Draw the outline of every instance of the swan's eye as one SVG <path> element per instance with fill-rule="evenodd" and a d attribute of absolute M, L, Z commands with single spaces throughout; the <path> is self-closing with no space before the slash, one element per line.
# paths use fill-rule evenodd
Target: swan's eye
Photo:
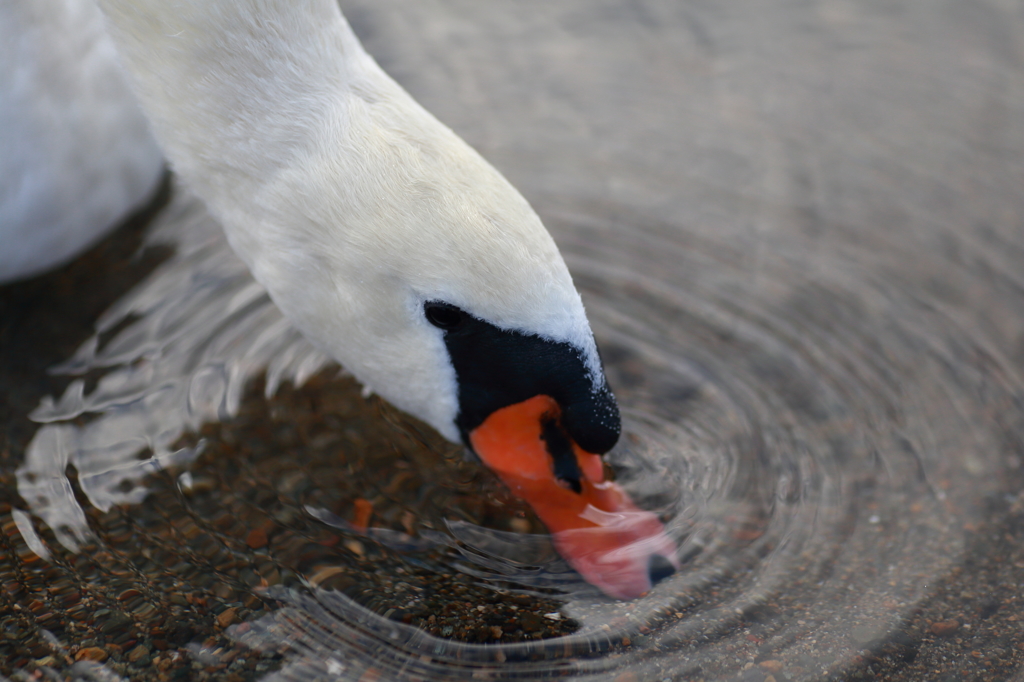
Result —
<path fill-rule="evenodd" d="M 444 330 L 450 330 L 456 328 L 462 323 L 466 316 L 464 312 L 457 308 L 448 304 L 433 302 L 427 302 L 424 307 L 427 320 L 433 325 Z"/>

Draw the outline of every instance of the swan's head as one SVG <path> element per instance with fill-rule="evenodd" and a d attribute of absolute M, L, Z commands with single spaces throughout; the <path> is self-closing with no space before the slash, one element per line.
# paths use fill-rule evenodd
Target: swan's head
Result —
<path fill-rule="evenodd" d="M 275 272 L 255 268 L 285 312 L 372 391 L 431 425 L 448 438 L 472 446 L 471 435 L 493 412 L 544 394 L 554 399 L 561 410 L 560 425 L 571 439 L 589 452 L 604 453 L 616 443 L 620 429 L 619 417 L 580 298 L 554 242 L 523 198 L 472 150 L 445 129 L 441 145 L 436 137 L 420 141 L 374 129 L 338 157 L 317 159 L 318 170 L 306 175 L 305 187 L 292 189 L 291 197 L 301 197 L 306 220 L 300 236 L 286 236 L 283 250 L 271 258 Z M 353 182 L 351 166 L 356 164 L 365 172 Z M 331 196 L 332 202 L 315 201 L 315 196 Z"/>
<path fill-rule="evenodd" d="M 431 425 L 446 437 L 472 447 L 471 435 L 496 411 L 543 394 L 552 397 L 560 409 L 559 427 L 584 450 L 603 454 L 617 442 L 620 430 L 619 416 L 581 301 L 554 243 L 526 202 L 467 146 L 453 144 L 451 149 L 437 150 L 437 157 L 419 158 L 402 144 L 375 150 L 377 162 L 399 150 L 413 157 L 387 162 L 383 173 L 363 181 L 376 185 L 354 196 L 350 185 L 337 205 L 345 209 L 337 224 L 317 221 L 316 249 L 292 252 L 303 265 L 288 269 L 304 274 L 299 281 L 270 287 L 275 296 L 289 290 L 281 304 L 307 332 L 371 390 Z M 352 163 L 351 154 L 375 152 L 348 150 L 344 164 Z"/>
<path fill-rule="evenodd" d="M 248 198 L 220 203 L 230 239 L 288 317 L 371 390 L 434 427 L 447 438 L 472 446 L 471 435 L 493 412 L 540 395 L 550 395 L 560 408 L 560 428 L 587 452 L 604 453 L 616 443 L 620 429 L 619 416 L 580 297 L 554 241 L 524 198 L 468 145 L 419 106 L 370 61 L 347 74 L 343 88 L 315 112 L 308 131 L 302 132 L 303 119 L 291 122 L 297 133 L 287 155 Z"/>
<path fill-rule="evenodd" d="M 131 2 L 103 1 L 160 141 L 175 167 L 220 218 L 231 244 L 288 318 L 367 387 L 453 440 L 465 443 L 534 507 L 556 535 L 561 531 L 563 553 L 588 579 L 615 596 L 637 596 L 675 560 L 655 518 L 630 506 L 603 477 L 599 455 L 611 449 L 620 435 L 620 419 L 580 297 L 554 242 L 524 198 L 469 146 L 424 110 L 365 54 L 333 3 L 270 3 L 259 11 L 243 3 L 148 3 L 144 14 Z"/>

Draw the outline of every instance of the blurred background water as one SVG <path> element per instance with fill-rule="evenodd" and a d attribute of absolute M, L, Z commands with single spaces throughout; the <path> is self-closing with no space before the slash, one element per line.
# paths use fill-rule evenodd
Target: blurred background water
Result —
<path fill-rule="evenodd" d="M 1024 579 L 1022 440 L 1024 433 L 1024 5 L 1008 1 L 621 2 L 346 2 L 342 8 L 371 53 L 416 98 L 491 160 L 531 201 L 559 243 L 585 302 L 626 421 L 623 442 L 607 457 L 638 503 L 661 514 L 685 561 L 684 569 L 635 602 L 612 602 L 579 580 L 552 551 L 535 519 L 460 451 L 370 399 L 293 331 L 233 256 L 202 206 L 173 182 L 148 214 L 88 258 L 49 278 L 1 289 L 5 434 L 2 464 L 4 618 L 0 634 L 10 676 L 37 669 L 68 677 L 415 680 L 571 678 L 603 680 L 1010 679 L 1024 664 L 1018 588 Z M 358 507 L 373 508 L 369 531 L 361 528 Z"/>

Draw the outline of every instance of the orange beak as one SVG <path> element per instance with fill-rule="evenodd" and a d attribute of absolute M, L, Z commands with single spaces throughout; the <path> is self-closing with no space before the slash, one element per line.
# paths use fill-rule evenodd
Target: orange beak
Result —
<path fill-rule="evenodd" d="M 619 485 L 604 479 L 603 463 L 599 456 L 582 450 L 557 428 L 572 452 L 552 453 L 558 447 L 544 425 L 558 424 L 560 409 L 555 400 L 544 394 L 494 412 L 470 434 L 471 445 L 478 455 L 516 495 L 528 503 L 551 532 L 556 549 L 583 578 L 613 598 L 632 599 L 649 592 L 654 581 L 679 569 L 675 543 L 668 537 L 661 522 L 655 515 L 638 508 Z M 556 456 L 571 460 L 556 462 Z"/>

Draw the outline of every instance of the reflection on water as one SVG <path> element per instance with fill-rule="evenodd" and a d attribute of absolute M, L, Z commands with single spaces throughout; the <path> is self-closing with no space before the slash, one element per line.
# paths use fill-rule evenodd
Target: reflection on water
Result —
<path fill-rule="evenodd" d="M 198 202 L 180 197 L 164 210 L 152 235 L 155 244 L 169 241 L 177 246 L 174 257 L 97 321 L 97 334 L 66 363 L 53 369 L 55 373 L 84 374 L 97 369 L 106 370 L 87 394 L 85 378 L 73 381 L 58 402 L 47 398 L 30 416 L 42 424 L 26 450 L 25 462 L 18 472 L 19 493 L 55 532 L 60 543 L 74 552 L 88 533 L 84 516 L 63 473 L 70 464 L 78 471 L 78 484 L 92 505 L 106 512 L 112 505 L 140 503 L 148 493 L 141 479 L 166 467 L 191 461 L 198 453 L 197 448 L 173 448 L 182 433 L 236 413 L 245 380 L 267 367 L 267 395 L 271 395 L 285 378 L 300 384 L 328 361 L 289 326 L 239 260 L 233 257 L 218 227 Z M 84 424 L 69 424 L 84 414 L 91 418 Z M 101 338 L 113 335 L 101 348 Z"/>
<path fill-rule="evenodd" d="M 411 425 L 369 446 L 374 418 L 349 414 L 327 361 L 291 329 L 230 253 L 203 208 L 179 190 L 150 238 L 177 246 L 175 254 L 100 319 L 96 336 L 57 370 L 82 377 L 31 413 L 39 425 L 16 476 L 23 507 L 11 520 L 29 550 L 67 562 L 117 515 L 145 515 L 176 495 L 195 500 L 193 522 L 212 538 L 209 549 L 186 530 L 161 542 L 191 542 L 215 570 L 236 575 L 219 598 L 233 610 L 215 632 L 194 628 L 170 644 L 200 663 L 230 668 L 228 638 L 255 660 L 277 661 L 275 679 L 535 679 L 548 676 L 611 680 L 893 678 L 1001 679 L 1019 667 L 1021 642 L 1012 587 L 1024 579 L 1024 564 L 1009 522 L 1019 518 L 1024 350 L 1024 70 L 1024 16 L 1014 4 L 907 2 L 718 3 L 522 3 L 505 8 L 461 2 L 343 4 L 371 52 L 426 105 L 493 160 L 532 201 L 558 240 L 582 293 L 624 415 L 624 441 L 607 457 L 635 501 L 662 515 L 685 568 L 632 603 L 609 601 L 567 569 L 525 511 L 471 462 Z M 245 421 L 244 391 L 265 369 L 264 398 L 248 399 L 269 415 Z M 269 395 L 315 376 L 303 408 Z M 357 497 L 373 498 L 374 518 L 364 532 L 351 514 Z M 454 604 L 488 615 L 474 631 L 457 629 L 466 612 L 441 612 Z M 181 571 L 180 589 L 216 589 Z M 150 575 L 125 552 L 123 571 Z M 268 546 L 266 565 L 241 566 Z"/>

